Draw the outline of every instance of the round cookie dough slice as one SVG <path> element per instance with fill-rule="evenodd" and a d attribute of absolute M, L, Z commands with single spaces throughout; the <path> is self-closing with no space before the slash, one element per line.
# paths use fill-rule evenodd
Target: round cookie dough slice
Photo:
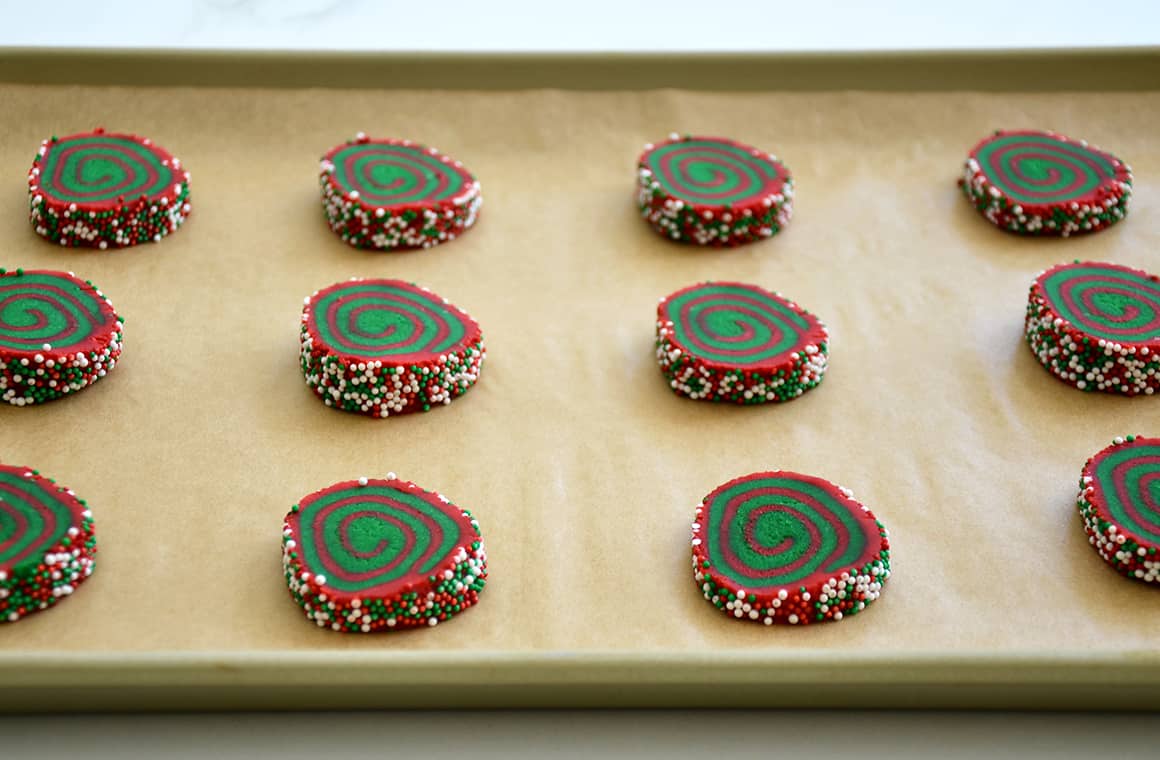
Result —
<path fill-rule="evenodd" d="M 333 485 L 304 497 L 285 518 L 282 540 L 284 575 L 293 598 L 318 626 L 344 632 L 372 632 L 436 626 L 477 603 L 487 576 L 486 554 L 479 526 L 470 513 L 441 496 L 389 474 L 386 480 L 362 478 Z"/>
<path fill-rule="evenodd" d="M 775 623 L 802 624 L 840 620 L 858 613 L 878 599 L 890 574 L 890 554 L 887 530 L 868 509 L 853 499 L 851 492 L 820 478 L 784 471 L 754 473 L 728 482 L 712 491 L 697 508 L 692 528 L 692 559 L 694 579 L 705 599 L 731 618 L 771 625 Z"/>
<path fill-rule="evenodd" d="M 114 369 L 122 351 L 123 322 L 116 314 L 110 301 L 91 283 L 64 272 L 17 269 L 13 271 L 0 270 L 0 401 L 17 406 L 39 404 L 75 393 L 91 385 Z"/>
<path fill-rule="evenodd" d="M 674 393 L 693 399 L 751 404 L 792 400 L 822 382 L 828 359 L 828 333 L 823 323 L 805 309 L 777 294 L 754 285 L 734 282 L 707 282 L 682 289 L 660 300 L 657 315 L 656 358 Z"/>
<path fill-rule="evenodd" d="M 49 608 L 75 591 L 93 573 L 96 548 L 92 514 L 85 504 L 70 490 L 28 468 L 0 464 L 0 622 L 15 622 L 32 613 Z"/>
<path fill-rule="evenodd" d="M 478 379 L 486 353 L 479 324 L 466 313 L 425 288 L 398 280 L 357 278 L 325 288 L 305 299 L 300 336 L 300 362 L 307 383 L 327 406 L 380 418 L 446 405 L 467 391 Z"/>
<path fill-rule="evenodd" d="M 1105 229 L 1126 216 L 1132 189 L 1131 168 L 1113 155 L 1088 144 L 1051 132 L 1032 130 L 1000 131 L 980 142 L 969 153 L 959 185 L 970 202 L 985 218 L 1003 230 L 1024 235 L 1065 237 Z"/>
<path fill-rule="evenodd" d="M 1160 386 L 1160 278 L 1147 272 L 1115 264 L 1096 262 L 1077 262 L 1053 267 L 1039 275 L 1031 286 L 1025 320 L 1025 339 L 1040 363 L 1060 380 L 1085 391 L 1099 391 L 1124 395 L 1153 395 Z"/>
<path fill-rule="evenodd" d="M 1135 436 L 1117 437 L 1111 445 L 1093 456 L 1086 462 L 1081 474 L 1077 504 L 1089 542 L 1104 561 L 1125 576 L 1149 583 L 1160 583 L 1160 439 Z"/>
<path fill-rule="evenodd" d="M 322 158 L 320 180 L 324 211 L 331 229 L 350 245 L 358 248 L 384 250 L 427 248 L 455 239 L 475 223 L 482 204 L 481 185 L 462 164 L 430 147 L 399 139 L 372 139 L 360 133 L 355 139 L 334 147 Z"/>
<path fill-rule="evenodd" d="M 646 146 L 638 161 L 638 207 L 643 217 L 658 234 L 675 241 L 713 247 L 735 246 L 768 238 L 779 232 L 791 219 L 794 187 L 790 172 L 774 155 L 727 138 L 673 135 L 663 142 Z"/>
<path fill-rule="evenodd" d="M 99 128 L 91 132 L 44 140 L 28 176 L 30 219 L 37 234 L 62 246 L 107 248 L 125 247 L 147 242 L 157 242 L 178 229 L 190 213 L 190 174 L 183 169 L 179 160 L 146 138 L 130 134 L 107 133 Z"/>

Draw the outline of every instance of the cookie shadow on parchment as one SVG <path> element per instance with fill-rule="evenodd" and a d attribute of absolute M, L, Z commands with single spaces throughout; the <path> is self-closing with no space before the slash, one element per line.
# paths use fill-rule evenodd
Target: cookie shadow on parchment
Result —
<path fill-rule="evenodd" d="M 463 242 L 459 239 L 449 241 L 427 248 L 384 250 L 355 247 L 344 241 L 328 227 L 325 218 L 319 214 L 320 233 L 311 233 L 312 238 L 317 238 L 317 255 L 324 257 L 333 265 L 343 265 L 343 268 L 333 270 L 343 275 L 333 277 L 333 282 L 340 282 L 355 277 L 391 276 L 381 273 L 382 269 L 392 264 L 414 263 L 418 258 L 438 257 L 449 249 L 458 249 Z M 470 235 L 473 230 L 468 230 L 463 234 Z M 326 283 L 318 286 L 320 288 L 330 284 Z"/>
<path fill-rule="evenodd" d="M 417 259 L 440 258 L 449 249 L 463 253 L 462 248 L 469 245 L 462 239 L 479 231 L 474 228 L 481 223 L 487 224 L 483 213 L 474 225 L 454 240 L 446 241 L 428 248 L 384 250 L 357 247 L 349 244 L 330 228 L 318 192 L 304 189 L 286 197 L 280 204 L 276 215 L 284 220 L 283 233 L 291 243 L 283 255 L 294 261 L 305 255 L 327 265 L 334 274 L 329 282 L 318 282 L 316 289 L 355 277 L 389 276 L 382 272 L 392 264 L 414 264 Z"/>
<path fill-rule="evenodd" d="M 100 419 L 106 428 L 122 428 L 129 432 L 135 428 L 129 416 L 116 413 L 115 408 L 124 402 L 125 395 L 133 393 L 129 371 L 119 366 L 98 381 L 66 396 L 38 404 L 19 406 L 6 402 L 0 402 L 0 430 L 11 433 L 25 425 L 33 429 L 48 431 L 57 428 L 65 447 L 69 446 L 72 423 L 71 415 L 81 409 L 94 419 Z"/>
<path fill-rule="evenodd" d="M 232 621 L 228 648 L 238 650 L 273 648 L 285 648 L 298 650 L 337 651 L 356 649 L 390 649 L 438 648 L 439 639 L 456 636 L 455 629 L 461 626 L 470 626 L 476 609 L 467 609 L 432 629 L 426 626 L 398 630 L 388 629 L 368 634 L 333 630 L 307 618 L 303 609 L 290 594 L 281 561 L 281 529 L 285 515 L 292 505 L 305 494 L 270 493 L 264 498 L 261 506 L 264 517 L 261 528 L 250 530 L 244 541 L 245 549 L 230 556 L 236 563 L 237 577 L 250 579 L 245 583 L 233 584 L 225 604 L 214 612 Z M 481 596 L 481 603 L 487 602 L 486 589 Z"/>
<path fill-rule="evenodd" d="M 1096 233 L 1068 237 L 1020 235 L 1003 230 L 986 219 L 967 202 L 959 188 L 943 191 L 956 194 L 956 198 L 947 216 L 947 222 L 956 239 L 970 251 L 970 256 L 984 261 L 997 269 L 1010 273 L 1026 273 L 1028 288 L 1039 273 L 1055 265 L 1076 260 L 1104 260 L 1109 256 L 1102 252 L 1119 232 L 1116 225 Z"/>
<path fill-rule="evenodd" d="M 669 239 L 659 233 L 644 219 L 634 203 L 618 203 L 615 208 L 609 208 L 609 216 L 617 220 L 615 228 L 609 231 L 609 239 L 631 240 L 634 254 L 651 261 L 676 261 L 686 262 L 710 260 L 733 263 L 744 262 L 756 256 L 768 254 L 770 245 L 776 240 L 783 238 L 793 226 L 789 225 L 771 238 L 735 246 L 721 247 L 704 246 Z M 730 279 L 725 276 L 717 279 Z"/>
<path fill-rule="evenodd" d="M 85 622 L 94 611 L 90 607 L 99 606 L 103 598 L 100 587 L 106 584 L 97 582 L 102 576 L 100 569 L 95 569 L 93 575 L 76 585 L 72 594 L 58 601 L 47 609 L 31 612 L 17 620 L 0 622 L 0 651 L 18 651 L 30 642 L 62 640 L 61 632 L 83 630 Z M 98 552 L 96 568 L 100 567 L 100 557 Z M 19 464 L 11 461 L 6 464 Z"/>
<path fill-rule="evenodd" d="M 460 414 L 469 414 L 474 401 L 480 401 L 479 406 L 483 406 L 482 395 L 475 386 L 449 404 L 438 404 L 426 411 L 413 411 L 382 418 L 329 406 L 306 384 L 299 369 L 297 373 L 298 387 L 294 393 L 293 414 L 289 413 L 285 403 L 289 397 L 270 401 L 266 410 L 276 412 L 262 415 L 268 420 L 276 420 L 297 430 L 315 429 L 318 433 L 332 435 L 341 426 L 348 426 L 355 431 L 352 435 L 361 435 L 369 430 L 380 429 L 384 432 L 405 436 L 411 426 L 440 423 L 453 430 L 462 419 L 457 419 L 456 409 Z M 488 411 L 480 409 L 474 413 L 486 415 Z"/>
<path fill-rule="evenodd" d="M 168 236 L 157 242 L 140 243 L 132 246 L 109 246 L 105 249 L 87 246 L 61 246 L 39 236 L 30 227 L 28 233 L 29 238 L 26 244 L 30 248 L 34 246 L 44 246 L 44 251 L 52 257 L 52 267 L 62 271 L 69 271 L 84 279 L 82 272 L 77 272 L 73 266 L 83 266 L 97 259 L 103 260 L 107 257 L 124 259 L 135 256 L 157 255 L 168 241 Z M 180 229 L 170 235 L 180 235 L 184 230 Z M 11 270 L 16 267 L 7 267 Z"/>
<path fill-rule="evenodd" d="M 1106 415 L 1121 415 L 1125 412 L 1140 409 L 1144 396 L 1131 397 L 1119 394 L 1094 391 L 1082 391 L 1061 380 L 1040 363 L 1023 338 L 1021 330 L 1018 341 L 1012 341 L 1012 354 L 1003 383 L 1015 409 L 1042 409 L 1047 412 L 1028 416 L 1025 424 L 1037 426 L 1050 425 L 1053 434 L 1070 435 L 1081 433 L 1094 444 L 1099 441 L 1107 442 L 1116 436 L 1136 432 L 1132 430 L 1121 430 L 1116 422 L 1105 425 L 1099 422 Z M 1041 434 L 1050 432 L 1040 429 Z"/>
<path fill-rule="evenodd" d="M 774 659 L 789 651 L 808 651 L 824 648 L 845 654 L 852 650 L 865 650 L 871 643 L 888 640 L 892 621 L 887 609 L 892 595 L 901 593 L 895 580 L 888 581 L 881 597 L 856 615 L 848 617 L 838 622 L 817 622 L 804 625 L 775 624 L 767 626 L 761 622 L 731 617 L 707 600 L 693 579 L 689 543 L 686 538 L 676 549 L 669 571 L 684 578 L 681 586 L 679 607 L 682 625 L 692 628 L 712 651 L 732 650 Z"/>
<path fill-rule="evenodd" d="M 639 428 L 656 427 L 661 420 L 661 427 L 676 426 L 708 436 L 706 443 L 714 439 L 710 436 L 736 434 L 738 424 L 762 423 L 770 430 L 808 416 L 811 411 L 833 401 L 825 381 L 801 396 L 789 401 L 759 404 L 741 404 L 693 399 L 677 394 L 659 367 L 655 354 L 655 339 L 642 337 L 638 342 L 640 358 L 627 371 L 622 392 L 612 401 L 619 407 L 621 423 Z"/>
<path fill-rule="evenodd" d="M 1065 553 L 1053 566 L 1065 569 L 1067 585 L 1078 590 L 1071 597 L 1075 605 L 1083 610 L 1086 617 L 1119 627 L 1139 627 L 1141 634 L 1148 635 L 1155 631 L 1140 618 L 1139 610 L 1153 607 L 1160 597 L 1160 585 L 1146 583 L 1121 575 L 1100 556 L 1088 538 L 1073 497 L 1055 508 L 1067 515 L 1067 538 L 1058 548 Z M 1080 468 L 1077 464 L 1077 481 Z"/>

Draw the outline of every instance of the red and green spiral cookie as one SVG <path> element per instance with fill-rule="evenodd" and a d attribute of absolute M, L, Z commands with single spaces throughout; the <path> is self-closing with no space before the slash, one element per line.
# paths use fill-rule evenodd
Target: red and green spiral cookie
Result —
<path fill-rule="evenodd" d="M 322 158 L 320 180 L 325 214 L 331 229 L 350 245 L 360 248 L 385 250 L 427 248 L 456 238 L 475 223 L 482 203 L 481 185 L 462 164 L 431 148 L 407 140 L 391 139 L 371 139 L 360 133 L 355 139 L 332 149 Z"/>
<path fill-rule="evenodd" d="M 1115 264 L 1095 262 L 1076 262 L 1056 266 L 1040 274 L 1031 286 L 1025 321 L 1025 338 L 1039 361 L 1056 377 L 1082 390 L 1131 395 L 1151 395 L 1160 389 L 1160 278 L 1143 271 Z"/>
<path fill-rule="evenodd" d="M 302 499 L 288 514 L 283 525 L 283 570 L 291 595 L 318 626 L 345 632 L 368 632 L 438 625 L 475 604 L 487 578 L 486 555 L 478 524 L 471 514 L 440 495 L 391 475 L 384 480 L 362 478 L 329 486 Z"/>
<path fill-rule="evenodd" d="M 114 369 L 122 351 L 123 322 L 116 314 L 110 301 L 91 283 L 64 272 L 0 269 L 0 401 L 17 406 L 39 404 L 66 396 L 88 387 Z"/>
<path fill-rule="evenodd" d="M 776 623 L 803 624 L 825 621 L 837 621 L 861 611 L 878 598 L 891 571 L 888 532 L 869 510 L 852 498 L 852 493 L 821 478 L 784 471 L 754 473 L 716 487 L 698 506 L 692 528 L 692 559 L 695 582 L 707 600 L 730 617 L 772 625 Z"/>
<path fill-rule="evenodd" d="M 656 355 L 661 369 L 675 393 L 694 399 L 750 404 L 792 400 L 820 384 L 827 368 L 828 336 L 825 326 L 811 313 L 778 294 L 753 285 L 734 282 L 709 282 L 684 288 L 662 299 L 658 305 Z"/>
<path fill-rule="evenodd" d="M 425 288 L 395 279 L 353 279 L 321 290 L 305 300 L 300 338 L 300 361 L 307 383 L 327 406 L 377 417 L 421 411 L 450 403 L 477 382 L 486 351 L 479 325 L 468 314 Z"/>
<path fill-rule="evenodd" d="M 180 161 L 148 139 L 132 135 L 97 131 L 44 140 L 28 176 L 31 223 L 38 234 L 63 246 L 108 248 L 129 246 L 147 242 L 157 242 L 177 229 L 190 213 L 190 174 L 182 169 Z"/>
<path fill-rule="evenodd" d="M 638 162 L 638 206 L 642 215 L 657 233 L 675 241 L 715 247 L 734 246 L 771 237 L 787 224 L 792 215 L 793 181 L 787 168 L 773 155 L 726 138 L 673 135 L 663 143 L 647 145 Z"/>
<path fill-rule="evenodd" d="M 980 142 L 969 154 L 959 184 L 968 199 L 984 217 L 1002 229 L 1019 234 L 1041 236 L 1062 236 L 1099 231 L 1124 218 L 1127 212 L 1132 190 L 1131 169 L 1118 158 L 1083 141 L 1076 141 L 1052 132 L 1021 130 L 999 131 Z"/>
<path fill-rule="evenodd" d="M 14 622 L 29 614 L 46 609 L 74 592 L 93 572 L 96 549 L 92 515 L 86 504 L 71 491 L 25 467 L 0 465 L 0 622 Z"/>
<path fill-rule="evenodd" d="M 1123 575 L 1149 583 L 1160 583 L 1160 438 L 1129 436 L 1115 439 L 1111 445 L 1087 460 L 1081 475 L 1077 505 L 1090 543 L 1104 560 Z"/>

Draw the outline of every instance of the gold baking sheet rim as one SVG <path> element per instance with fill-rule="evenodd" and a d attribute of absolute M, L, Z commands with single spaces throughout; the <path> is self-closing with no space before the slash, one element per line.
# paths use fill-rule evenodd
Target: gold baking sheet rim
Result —
<path fill-rule="evenodd" d="M 553 88 L 576 90 L 632 90 L 670 88 L 716 91 L 807 91 L 830 90 L 916 91 L 980 90 L 985 91 L 1126 91 L 1155 89 L 1155 69 L 1160 63 L 1160 47 L 1139 46 L 1118 48 L 963 50 L 669 53 L 665 52 L 485 52 L 268 50 L 264 51 L 18 47 L 0 49 L 0 82 L 31 84 L 248 87 L 494 90 Z"/>
<path fill-rule="evenodd" d="M 0 657 L 6 683 L 0 693 L 0 708 L 10 712 L 150 710 L 209 710 L 423 708 L 736 707 L 906 709 L 1054 709 L 1153 710 L 1160 707 L 1160 690 L 1156 676 L 1160 662 L 1154 652 L 1092 657 L 998 656 L 949 656 L 944 653 L 924 653 L 889 659 L 849 658 L 821 652 L 795 652 L 777 661 L 725 652 L 708 654 L 658 652 L 630 655 L 601 652 L 558 652 L 529 655 L 509 652 L 445 653 L 309 653 L 285 651 L 239 655 L 226 653 L 113 655 L 83 656 L 68 654 L 22 656 L 18 667 L 7 654 Z"/>
<path fill-rule="evenodd" d="M 1095 258 L 1155 269 L 1160 148 L 1152 137 L 1160 106 L 1157 93 L 974 93 L 410 92 L 12 86 L 0 86 L 0 177 L 0 266 L 69 268 L 99 284 L 126 318 L 126 356 L 114 373 L 77 398 L 38 409 L 0 409 L 0 460 L 36 466 L 92 503 L 101 547 L 96 576 L 57 609 L 0 629 L 0 700 L 7 709 L 465 704 L 454 683 L 487 687 L 488 705 L 735 704 L 929 706 L 1160 707 L 1160 611 L 1154 590 L 1119 579 L 1088 548 L 1073 509 L 1081 463 L 1115 435 L 1149 431 L 1160 421 L 1151 401 L 1080 394 L 1047 377 L 1019 340 L 1027 286 L 1037 271 L 1064 259 Z M 313 628 L 286 596 L 276 549 L 281 518 L 294 499 L 335 480 L 391 470 L 438 490 L 477 513 L 487 540 L 492 576 L 479 606 L 436 630 L 386 637 L 339 636 Z M 813 472 L 850 487 L 891 529 L 896 570 L 882 599 L 864 614 L 835 625 L 774 631 L 725 619 L 700 598 L 688 576 L 688 526 L 694 503 L 721 481 L 770 466 Z M 298 309 L 311 290 L 352 275 L 401 277 L 428 285 L 480 319 L 490 348 L 481 383 L 449 408 L 382 423 L 327 411 L 304 388 L 295 362 Z M 789 405 L 743 409 L 685 402 L 668 393 L 652 359 L 653 308 L 658 296 L 705 278 L 753 281 L 778 289 L 824 317 L 833 333 L 832 367 L 821 387 Z M 22 180 L 40 138 L 99 125 L 149 134 L 193 171 L 194 216 L 160 246 L 103 254 L 55 249 L 30 232 Z M 421 138 L 465 162 L 482 180 L 486 202 L 479 226 L 454 243 L 422 254 L 377 255 L 346 248 L 323 225 L 315 189 L 316 156 L 356 130 Z M 1115 150 L 1137 171 L 1132 217 L 1109 232 L 1068 241 L 1024 240 L 995 231 L 968 208 L 953 186 L 965 149 L 993 127 L 1049 126 Z M 775 240 L 729 252 L 698 251 L 669 244 L 648 231 L 632 209 L 633 164 L 642 144 L 674 130 L 726 134 L 777 151 L 799 184 L 794 221 Z M 278 689 L 301 673 L 299 698 Z M 61 443 L 80 430 L 87 445 Z"/>

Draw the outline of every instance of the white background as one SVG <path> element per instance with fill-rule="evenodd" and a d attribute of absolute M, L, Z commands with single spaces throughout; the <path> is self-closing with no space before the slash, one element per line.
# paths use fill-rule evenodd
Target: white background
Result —
<path fill-rule="evenodd" d="M 925 49 L 1140 46 L 1160 43 L 1160 3 L 1155 0 L 1049 0 L 668 0 L 367 0 L 45 0 L 0 0 L 0 46 L 257 48 L 399 50 L 704 51 Z"/>
<path fill-rule="evenodd" d="M 642 2 L 599 0 L 571 3 L 544 0 L 412 0 L 405 2 L 362 0 L 168 0 L 134 3 L 123 0 L 57 0 L 51 3 L 0 0 L 0 46 L 520 51 L 782 51 L 1142 46 L 1160 44 L 1160 1 L 1126 0 L 1103 2 L 992 0 L 836 0 L 829 2 L 758 0 Z M 611 713 L 440 713 L 0 718 L 0 754 L 4 757 L 407 757 L 457 755 L 483 757 L 710 757 L 723 754 L 758 757 L 855 755 L 862 758 L 1106 758 L 1155 757 L 1160 740 L 1160 717 L 1113 715 L 834 713 L 699 712 Z"/>

